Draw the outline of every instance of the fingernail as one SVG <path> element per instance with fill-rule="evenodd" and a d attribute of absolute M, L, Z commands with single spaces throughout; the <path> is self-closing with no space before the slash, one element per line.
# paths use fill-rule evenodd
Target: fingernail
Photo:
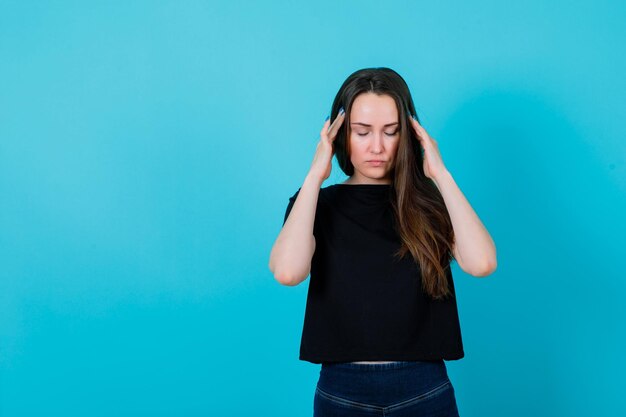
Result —
<path fill-rule="evenodd" d="M 328 121 L 330 117 L 329 114 L 325 119 L 325 121 Z"/>
<path fill-rule="evenodd" d="M 339 114 L 343 114 L 344 112 L 343 105 L 341 108 L 340 106 L 339 113 Z"/>

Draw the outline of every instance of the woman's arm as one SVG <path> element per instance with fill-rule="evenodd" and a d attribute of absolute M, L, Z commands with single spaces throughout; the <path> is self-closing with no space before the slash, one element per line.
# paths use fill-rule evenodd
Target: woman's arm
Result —
<path fill-rule="evenodd" d="M 486 276 L 494 272 L 497 266 L 495 244 L 490 235 L 465 197 L 444 164 L 439 151 L 437 141 L 428 134 L 414 116 L 409 119 L 424 152 L 423 163 L 423 168 L 425 175 L 433 180 L 441 193 L 450 216 L 455 236 L 455 242 L 453 250 L 453 255 L 459 265 L 465 272 L 478 277 Z"/>
<path fill-rule="evenodd" d="M 297 285 L 306 279 L 310 272 L 312 259 L 316 245 L 315 238 L 313 234 L 318 197 L 323 181 L 328 178 L 332 169 L 333 144 L 339 128 L 346 117 L 342 107 L 331 125 L 330 116 L 328 116 L 320 132 L 320 140 L 317 146 L 311 167 L 283 226 L 272 248 L 270 255 L 269 268 L 278 282 L 285 285 L 293 286 Z"/>
<path fill-rule="evenodd" d="M 293 286 L 297 285 L 306 279 L 310 273 L 311 263 L 316 244 L 313 230 L 318 198 L 322 181 L 314 176 L 308 175 L 303 184 L 292 208 L 272 248 L 270 255 L 269 267 L 277 281 L 284 285 Z"/>
<path fill-rule="evenodd" d="M 481 277 L 486 276 L 494 272 L 497 266 L 495 243 L 453 178 L 450 172 L 446 169 L 437 174 L 433 179 L 443 197 L 452 222 L 455 236 L 454 257 L 464 271 L 474 276 Z"/>

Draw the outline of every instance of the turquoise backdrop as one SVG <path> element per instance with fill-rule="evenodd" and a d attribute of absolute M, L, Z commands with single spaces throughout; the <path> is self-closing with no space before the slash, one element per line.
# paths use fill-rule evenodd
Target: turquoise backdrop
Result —
<path fill-rule="evenodd" d="M 626 53 L 626 4 L 618 1 L 312 1 L 2 1 L 0 8 L 0 416 L 310 416 L 319 366 L 297 360 L 308 281 L 296 287 L 280 286 L 268 269 L 269 251 L 281 227 L 289 197 L 302 185 L 335 93 L 348 75 L 363 67 L 385 66 L 397 70 L 409 83 L 423 126 L 438 141 L 444 162 L 497 243 L 499 269 L 491 276 L 478 279 L 453 266 L 466 357 L 446 363 L 462 416 L 626 416 L 623 378 L 626 373 L 626 284 L 624 271 L 626 224 Z M 336 163 L 325 187 L 345 179 Z"/>

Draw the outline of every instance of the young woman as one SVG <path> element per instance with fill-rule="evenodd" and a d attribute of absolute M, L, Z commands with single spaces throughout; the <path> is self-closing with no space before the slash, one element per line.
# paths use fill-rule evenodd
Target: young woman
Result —
<path fill-rule="evenodd" d="M 408 86 L 399 74 L 388 68 L 367 68 L 352 73 L 342 85 L 333 102 L 331 114 L 324 123 L 313 162 L 303 184 L 289 200 L 282 229 L 271 250 L 269 267 L 280 284 L 295 286 L 310 277 L 299 359 L 322 365 L 313 401 L 314 416 L 458 416 L 456 397 L 443 360 L 460 360 L 464 354 L 450 263 L 453 258 L 466 273 L 479 277 L 491 274 L 497 268 L 495 243 L 445 167 L 436 142 L 420 124 Z M 333 154 L 348 180 L 322 188 L 322 184 L 330 175 Z"/>

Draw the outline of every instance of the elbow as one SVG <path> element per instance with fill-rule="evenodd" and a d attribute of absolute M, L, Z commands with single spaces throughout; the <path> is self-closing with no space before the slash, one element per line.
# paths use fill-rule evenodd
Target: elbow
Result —
<path fill-rule="evenodd" d="M 296 286 L 306 279 L 309 274 L 308 270 L 305 275 L 295 273 L 282 269 L 275 267 L 271 261 L 269 267 L 273 275 L 275 280 L 282 285 L 289 286 Z"/>
<path fill-rule="evenodd" d="M 468 273 L 476 277 L 485 277 L 491 275 L 497 268 L 497 258 L 496 253 L 495 246 L 493 246 L 492 250 L 484 254 L 484 256 L 476 257 L 475 262 L 472 262 L 472 265 L 467 268 L 469 269 L 463 269 Z"/>
<path fill-rule="evenodd" d="M 276 281 L 282 285 L 289 286 L 294 286 L 294 280 L 290 275 L 286 274 L 283 272 L 277 271 L 272 261 L 272 259 L 271 258 L 268 266 L 271 273 L 272 272 L 273 276 Z"/>
<path fill-rule="evenodd" d="M 305 263 L 298 261 L 300 255 L 291 253 L 281 254 L 280 259 L 273 251 L 270 255 L 269 268 L 273 275 L 275 280 L 282 285 L 289 286 L 296 286 L 305 280 L 310 275 L 312 254 L 306 258 L 309 260 Z M 313 240 L 312 248 L 315 249 L 315 241 Z M 289 259 L 289 261 L 285 261 L 285 259 Z"/>
<path fill-rule="evenodd" d="M 277 278 L 276 279 L 281 285 L 286 286 L 293 287 L 299 284 L 295 281 L 291 279 Z"/>
<path fill-rule="evenodd" d="M 275 273 L 274 276 L 275 280 L 281 284 L 281 285 L 293 287 L 298 285 L 305 280 L 308 275 L 308 274 L 303 278 L 296 276 L 292 274 L 279 273 Z"/>
<path fill-rule="evenodd" d="M 497 262 L 495 258 L 493 260 L 489 260 L 484 262 L 480 265 L 473 268 L 467 272 L 476 277 L 485 277 L 491 275 L 497 268 Z"/>
<path fill-rule="evenodd" d="M 276 281 L 282 285 L 293 286 L 293 280 L 286 274 L 281 271 L 279 273 L 274 257 L 274 250 L 272 249 L 269 262 L 268 267 L 273 276 Z"/>

